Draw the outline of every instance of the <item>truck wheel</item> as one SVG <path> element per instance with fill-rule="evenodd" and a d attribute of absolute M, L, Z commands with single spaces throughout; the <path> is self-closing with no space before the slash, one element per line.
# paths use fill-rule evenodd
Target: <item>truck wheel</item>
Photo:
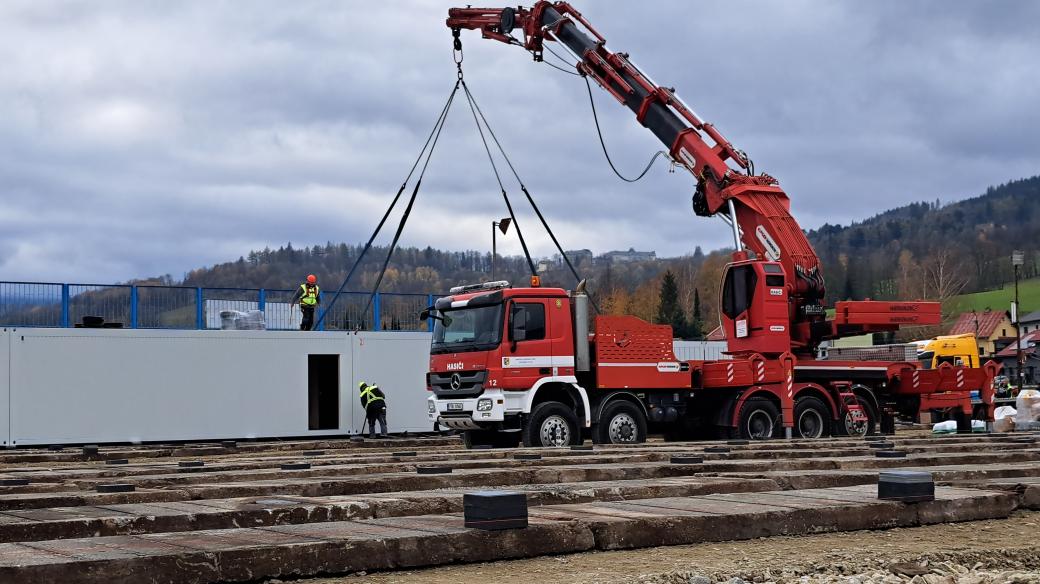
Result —
<path fill-rule="evenodd" d="M 829 430 L 832 418 L 831 411 L 822 400 L 811 396 L 805 396 L 796 400 L 794 411 L 794 423 L 796 436 L 802 438 L 820 438 L 830 434 Z"/>
<path fill-rule="evenodd" d="M 742 406 L 739 413 L 737 433 L 740 438 L 762 440 L 772 438 L 780 422 L 780 413 L 777 407 L 770 400 L 759 397 L 751 397 Z"/>
<path fill-rule="evenodd" d="M 646 442 L 647 422 L 640 408 L 628 401 L 622 400 L 616 400 L 607 404 L 601 412 L 597 425 L 594 431 L 594 442 L 600 444 L 630 444 Z"/>
<path fill-rule="evenodd" d="M 857 402 L 866 414 L 868 421 L 865 423 L 856 424 L 852 422 L 851 417 L 847 414 L 838 422 L 838 433 L 842 435 L 851 436 L 861 436 L 874 433 L 877 425 L 877 414 L 870 402 L 861 396 L 857 396 Z"/>
<path fill-rule="evenodd" d="M 532 411 L 523 425 L 521 435 L 523 445 L 527 447 L 562 447 L 580 444 L 581 438 L 575 414 L 561 402 L 548 401 L 537 405 Z"/>

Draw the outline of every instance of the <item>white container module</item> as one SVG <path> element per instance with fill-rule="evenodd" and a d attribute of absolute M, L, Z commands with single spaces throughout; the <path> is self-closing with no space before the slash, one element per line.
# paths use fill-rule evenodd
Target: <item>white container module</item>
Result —
<path fill-rule="evenodd" d="M 356 385 L 361 380 L 376 383 L 387 393 L 389 431 L 432 431 L 426 417 L 425 373 L 429 362 L 430 334 L 415 332 L 313 332 L 246 330 L 209 331 L 102 329 L 6 328 L 0 334 L 0 445 L 9 447 L 25 445 L 324 436 L 358 434 L 364 417 Z"/>

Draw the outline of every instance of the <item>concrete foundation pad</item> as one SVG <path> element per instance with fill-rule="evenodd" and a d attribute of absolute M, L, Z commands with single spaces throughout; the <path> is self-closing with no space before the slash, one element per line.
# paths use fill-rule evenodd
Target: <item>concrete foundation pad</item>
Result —
<path fill-rule="evenodd" d="M 319 574 L 409 568 L 459 562 L 487 561 L 601 549 L 617 549 L 753 538 L 776 535 L 911 526 L 940 521 L 959 521 L 1008 516 L 1018 503 L 1015 493 L 938 487 L 935 502 L 911 504 L 877 500 L 872 485 L 848 488 L 758 493 L 736 493 L 536 507 L 530 508 L 531 526 L 525 529 L 490 532 L 463 528 L 461 514 L 414 516 L 246 528 L 0 544 L 0 581 L 24 581 L 39 584 L 149 581 L 163 584 L 246 581 Z"/>

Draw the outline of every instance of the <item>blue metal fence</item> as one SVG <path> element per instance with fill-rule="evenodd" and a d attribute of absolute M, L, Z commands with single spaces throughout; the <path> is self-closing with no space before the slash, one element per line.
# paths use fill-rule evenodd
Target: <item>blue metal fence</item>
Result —
<path fill-rule="evenodd" d="M 0 282 L 0 326 L 41 327 L 72 327 L 81 324 L 84 317 L 101 317 L 109 326 L 161 329 L 220 329 L 220 312 L 228 310 L 260 310 L 264 312 L 267 329 L 291 330 L 299 328 L 299 311 L 289 310 L 295 290 L 134 285 L 106 285 L 27 282 Z M 430 329 L 431 321 L 418 318 L 420 311 L 434 302 L 433 294 L 377 293 L 366 312 L 369 294 L 361 292 L 344 292 L 321 324 L 322 330 L 393 330 L 424 331 Z M 322 306 L 331 301 L 333 293 L 322 292 Z"/>

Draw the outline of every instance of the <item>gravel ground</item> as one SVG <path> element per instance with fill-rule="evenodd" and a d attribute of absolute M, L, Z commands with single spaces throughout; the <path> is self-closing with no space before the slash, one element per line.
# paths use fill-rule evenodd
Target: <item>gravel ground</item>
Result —
<path fill-rule="evenodd" d="M 606 552 L 597 552 L 494 563 L 442 567 L 416 571 L 405 571 L 303 580 L 307 584 L 353 584 L 360 581 L 387 584 L 484 584 L 500 582 L 519 584 L 609 583 L 636 582 L 646 584 L 708 584 L 733 582 L 787 584 L 806 583 L 911 584 L 1040 584 L 1040 512 L 1017 512 L 1007 519 L 890 530 L 766 538 L 756 540 Z"/>

